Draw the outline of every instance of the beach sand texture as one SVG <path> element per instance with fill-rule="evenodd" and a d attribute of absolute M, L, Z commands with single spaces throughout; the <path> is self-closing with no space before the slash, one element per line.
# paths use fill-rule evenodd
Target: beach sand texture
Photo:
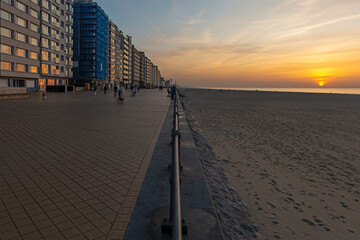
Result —
<path fill-rule="evenodd" d="M 356 240 L 360 238 L 360 95 L 313 94 L 245 91 L 231 91 L 196 89 L 185 89 L 182 93 L 190 125 L 198 133 L 207 139 L 223 169 L 224 175 L 248 209 L 244 208 L 244 213 L 250 212 L 249 221 L 253 221 L 258 226 L 257 239 L 317 239 Z M 237 239 L 233 233 L 225 234 L 228 239 Z M 221 221 L 224 229 L 236 226 L 224 226 L 227 222 Z M 209 188 L 216 183 L 208 182 Z M 248 238 L 254 238 L 246 234 L 242 234 Z M 203 166 L 206 175 L 206 171 L 207 166 Z"/>

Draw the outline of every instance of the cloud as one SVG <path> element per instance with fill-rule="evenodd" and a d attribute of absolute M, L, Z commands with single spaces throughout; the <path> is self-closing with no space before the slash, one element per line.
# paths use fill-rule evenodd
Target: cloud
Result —
<path fill-rule="evenodd" d="M 194 19 L 195 18 L 190 18 L 190 20 L 186 22 L 186 24 L 191 25 L 198 24 L 202 22 L 203 22 L 202 17 L 204 15 L 205 11 L 205 9 L 201 9 L 197 15 L 198 16 Z"/>
<path fill-rule="evenodd" d="M 281 38 L 286 37 L 302 34 L 314 29 L 337 23 L 346 21 L 360 18 L 360 14 L 355 14 L 357 15 L 345 16 L 347 17 L 342 17 L 328 21 L 322 23 L 316 24 L 311 25 L 299 28 L 291 32 L 280 36 Z"/>

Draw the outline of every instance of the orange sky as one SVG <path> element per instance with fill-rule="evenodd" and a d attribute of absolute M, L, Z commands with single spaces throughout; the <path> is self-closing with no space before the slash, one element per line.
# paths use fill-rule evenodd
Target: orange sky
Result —
<path fill-rule="evenodd" d="M 164 78 L 171 78 L 184 86 L 209 87 L 316 87 L 321 82 L 326 87 L 360 87 L 360 1 L 356 0 L 241 0 L 199 0 L 195 1 L 185 0 L 159 0 L 147 5 L 138 1 L 132 1 L 133 19 L 141 18 L 130 25 L 126 33 L 133 36 L 135 46 L 146 53 L 154 63 L 158 65 Z M 127 24 L 126 20 L 117 19 L 120 29 Z"/>

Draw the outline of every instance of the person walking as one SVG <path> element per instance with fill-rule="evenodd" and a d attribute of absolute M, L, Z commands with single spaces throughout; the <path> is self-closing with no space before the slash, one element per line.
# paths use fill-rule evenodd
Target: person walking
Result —
<path fill-rule="evenodd" d="M 118 97 L 117 101 L 119 104 L 120 100 L 123 104 L 124 100 L 124 88 L 122 84 L 120 84 L 118 91 Z"/>
<path fill-rule="evenodd" d="M 117 84 L 115 84 L 114 87 L 114 98 L 116 96 L 118 87 L 117 88 Z"/>
<path fill-rule="evenodd" d="M 94 96 L 96 96 L 97 92 L 97 85 L 95 83 L 94 88 Z"/>
<path fill-rule="evenodd" d="M 131 90 L 131 96 L 135 96 L 136 93 L 136 89 L 134 85 L 132 84 L 130 88 Z"/>
<path fill-rule="evenodd" d="M 106 94 L 107 89 L 107 85 L 105 85 L 104 88 L 104 94 Z"/>

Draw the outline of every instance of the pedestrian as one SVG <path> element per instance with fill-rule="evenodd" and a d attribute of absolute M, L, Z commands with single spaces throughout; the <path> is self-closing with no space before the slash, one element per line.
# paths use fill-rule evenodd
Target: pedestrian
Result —
<path fill-rule="evenodd" d="M 105 85 L 104 88 L 104 94 L 106 94 L 107 89 L 107 85 Z"/>
<path fill-rule="evenodd" d="M 131 96 L 135 96 L 136 92 L 134 85 L 133 84 L 130 86 L 131 92 Z"/>
<path fill-rule="evenodd" d="M 176 88 L 174 84 L 171 88 L 171 99 L 174 99 L 175 98 Z"/>
<path fill-rule="evenodd" d="M 138 87 L 138 93 L 140 90 L 140 84 Z"/>
<path fill-rule="evenodd" d="M 94 88 L 94 96 L 96 96 L 97 92 L 97 85 L 95 83 Z"/>
<path fill-rule="evenodd" d="M 44 102 L 46 99 L 46 94 L 45 90 L 42 94 L 43 100 Z"/>
<path fill-rule="evenodd" d="M 118 87 L 117 88 L 117 84 L 115 84 L 114 87 L 114 98 L 116 96 Z"/>
<path fill-rule="evenodd" d="M 118 104 L 120 100 L 123 104 L 124 98 L 124 88 L 122 84 L 120 84 L 118 91 Z"/>

